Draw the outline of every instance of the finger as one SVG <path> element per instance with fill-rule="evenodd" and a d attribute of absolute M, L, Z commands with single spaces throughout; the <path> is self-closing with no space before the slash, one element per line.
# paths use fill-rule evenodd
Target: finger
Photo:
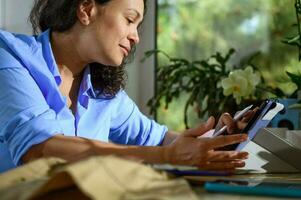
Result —
<path fill-rule="evenodd" d="M 252 110 L 247 112 L 245 116 L 243 117 L 242 121 L 244 122 L 248 122 L 255 114 L 259 109 L 257 106 L 256 108 L 255 108 Z"/>
<path fill-rule="evenodd" d="M 247 122 L 239 121 L 237 123 L 237 128 L 239 128 L 235 131 L 240 131 L 244 129 L 247 125 L 248 123 Z"/>
<path fill-rule="evenodd" d="M 220 117 L 218 123 L 218 125 L 222 126 L 221 127 L 227 124 L 228 121 L 232 121 L 233 120 L 230 114 L 228 113 L 223 113 Z"/>
<path fill-rule="evenodd" d="M 219 123 L 218 123 L 220 127 L 223 127 L 225 124 L 227 127 L 227 132 L 229 133 L 233 133 L 234 129 L 235 129 L 235 125 L 234 121 L 232 117 L 229 113 L 223 113 L 220 118 L 219 121 Z"/>
<path fill-rule="evenodd" d="M 223 171 L 232 171 L 236 169 L 236 168 L 240 168 L 245 166 L 245 162 L 243 161 L 232 161 L 228 162 L 211 162 L 201 163 L 198 167 L 199 169 L 206 170 Z"/>
<path fill-rule="evenodd" d="M 208 144 L 208 149 L 210 150 L 220 148 L 225 146 L 242 142 L 246 141 L 248 138 L 249 137 L 245 134 L 234 134 L 232 135 L 223 135 L 209 139 Z"/>
<path fill-rule="evenodd" d="M 247 125 L 248 123 L 253 117 L 259 108 L 257 106 L 254 110 L 250 111 L 248 111 L 248 112 L 243 119 L 238 122 L 237 121 L 237 126 L 239 130 L 243 130 Z"/>
<path fill-rule="evenodd" d="M 248 152 L 229 151 L 228 151 L 211 151 L 210 154 L 208 158 L 208 161 L 225 161 L 242 160 L 247 159 L 249 154 L 248 153 Z"/>
<path fill-rule="evenodd" d="M 254 112 L 252 111 L 248 111 L 243 117 L 241 121 L 246 122 L 247 122 L 251 119 L 254 114 Z"/>
<path fill-rule="evenodd" d="M 196 137 L 200 136 L 204 134 L 208 131 L 212 129 L 214 126 L 215 122 L 215 118 L 211 116 L 207 121 L 207 122 L 200 125 L 198 127 L 186 130 L 184 133 L 185 136 Z"/>

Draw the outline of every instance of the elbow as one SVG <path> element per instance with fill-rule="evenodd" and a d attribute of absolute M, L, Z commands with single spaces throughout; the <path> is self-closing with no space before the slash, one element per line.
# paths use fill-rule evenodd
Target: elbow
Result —
<path fill-rule="evenodd" d="M 43 143 L 34 145 L 30 148 L 29 149 L 21 158 L 22 163 L 25 164 L 31 161 L 44 157 L 43 150 Z"/>

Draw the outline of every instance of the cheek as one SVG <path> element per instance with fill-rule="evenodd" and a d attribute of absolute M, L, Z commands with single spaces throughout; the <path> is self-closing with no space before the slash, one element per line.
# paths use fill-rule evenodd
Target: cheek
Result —
<path fill-rule="evenodd" d="M 92 41 L 96 42 L 95 43 L 90 45 L 97 45 L 98 48 L 102 49 L 102 51 L 108 51 L 113 48 L 117 44 L 116 35 L 116 29 L 112 26 L 105 24 L 101 24 L 103 25 L 99 25 L 95 30 L 94 35 Z"/>
<path fill-rule="evenodd" d="M 107 46 L 107 48 L 115 48 L 119 46 L 121 44 L 125 45 L 126 44 L 127 44 L 125 40 L 126 40 L 127 36 L 127 32 L 126 31 L 123 27 L 119 26 L 112 26 L 107 29 L 106 30 L 104 34 L 102 34 L 103 39 L 102 37 L 101 39 L 103 40 L 104 44 L 104 46 Z"/>
<path fill-rule="evenodd" d="M 123 18 L 116 18 L 118 19 L 108 21 L 107 26 L 106 24 L 107 31 L 107 35 L 110 35 L 120 39 L 123 37 L 126 37 L 127 31 L 128 26 L 127 25 Z"/>

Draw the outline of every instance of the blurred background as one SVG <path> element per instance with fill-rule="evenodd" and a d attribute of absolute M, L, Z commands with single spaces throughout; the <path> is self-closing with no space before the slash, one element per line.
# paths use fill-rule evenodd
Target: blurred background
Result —
<path fill-rule="evenodd" d="M 280 42 L 287 36 L 296 33 L 296 29 L 291 26 L 296 22 L 296 17 L 294 4 L 296 0 L 225 0 L 221 1 L 205 0 L 158 0 L 157 14 L 158 18 L 157 23 L 157 47 L 167 53 L 172 57 L 185 58 L 191 61 L 209 58 L 213 54 L 218 51 L 223 54 L 227 53 L 230 48 L 234 48 L 236 51 L 229 62 L 233 65 L 239 66 L 241 62 L 253 55 L 255 55 L 253 63 L 257 66 L 265 80 L 266 84 L 274 88 L 279 87 L 283 92 L 288 94 L 292 93 L 295 89 L 285 72 L 300 73 L 300 64 L 298 60 L 298 52 L 295 48 Z M 181 95 L 178 99 L 173 101 L 166 110 L 163 103 L 157 111 L 157 117 L 158 121 L 166 124 L 174 130 L 181 130 L 185 128 L 183 121 L 183 111 L 185 102 L 189 96 Z M 190 125 L 192 126 L 200 122 L 192 106 L 189 111 Z M 158 66 L 162 66 L 166 60 L 158 56 Z"/>

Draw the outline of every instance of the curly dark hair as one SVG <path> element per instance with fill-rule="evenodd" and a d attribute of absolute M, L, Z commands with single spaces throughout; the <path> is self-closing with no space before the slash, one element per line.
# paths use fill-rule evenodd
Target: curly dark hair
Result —
<path fill-rule="evenodd" d="M 77 19 L 77 7 L 85 0 L 35 0 L 34 5 L 32 9 L 29 17 L 29 21 L 31 22 L 34 34 L 38 34 L 40 31 L 44 31 L 48 29 L 52 31 L 59 32 L 63 32 L 69 30 L 76 23 Z M 98 97 L 101 94 L 107 96 L 114 96 L 121 90 L 119 89 L 124 89 L 127 76 L 126 77 L 125 66 L 131 59 L 133 55 L 135 48 L 132 48 L 133 51 L 130 53 L 130 57 L 124 60 L 120 66 L 107 66 L 100 63 L 91 63 L 89 64 L 91 72 L 91 79 L 94 91 L 95 91 Z M 94 0 L 97 4 L 104 5 L 108 3 L 113 0 Z M 144 16 L 146 11 L 146 0 L 144 0 Z"/>

